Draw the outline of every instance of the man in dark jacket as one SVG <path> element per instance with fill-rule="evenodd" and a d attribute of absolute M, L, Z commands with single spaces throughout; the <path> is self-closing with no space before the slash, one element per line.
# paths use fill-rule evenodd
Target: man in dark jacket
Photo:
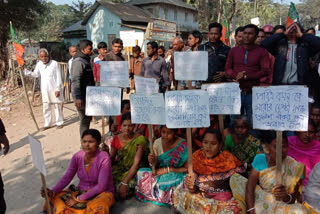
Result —
<path fill-rule="evenodd" d="M 231 48 L 227 46 L 220 40 L 222 35 L 222 25 L 219 23 L 211 23 L 208 28 L 209 28 L 208 37 L 209 42 L 199 46 L 198 49 L 200 51 L 207 51 L 208 53 L 208 76 L 207 83 L 222 82 L 225 80 L 226 75 L 224 71 L 225 66 L 230 49 Z"/>
<path fill-rule="evenodd" d="M 303 34 L 303 29 L 297 23 L 293 23 L 284 33 L 276 34 L 267 38 L 261 43 L 262 47 L 266 48 L 275 58 L 274 70 L 273 77 L 273 85 L 288 85 L 303 84 L 307 84 L 307 76 L 310 68 L 309 63 L 309 58 L 311 57 L 319 51 L 320 51 L 320 39 L 310 34 Z"/>
<path fill-rule="evenodd" d="M 2 146 L 3 148 L 3 154 L 5 155 L 8 153 L 9 149 L 9 142 L 7 137 L 5 133 L 6 133 L 6 131 L 1 119 L 0 120 L 0 151 L 2 151 Z M 4 186 L 2 178 L 0 172 L 0 214 L 5 214 L 6 208 L 6 204 L 4 198 Z"/>
<path fill-rule="evenodd" d="M 86 90 L 87 86 L 94 86 L 95 84 L 94 80 L 92 67 L 90 61 L 90 57 L 92 54 L 92 42 L 88 40 L 81 40 L 80 43 L 80 52 L 77 52 L 72 63 L 72 94 L 74 98 L 76 107 L 78 111 L 80 122 L 80 137 L 85 130 L 89 129 L 92 116 L 85 116 L 85 112 Z"/>

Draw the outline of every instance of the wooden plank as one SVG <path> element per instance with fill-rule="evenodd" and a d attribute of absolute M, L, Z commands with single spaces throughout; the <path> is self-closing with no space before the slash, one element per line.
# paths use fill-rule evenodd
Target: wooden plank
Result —
<path fill-rule="evenodd" d="M 281 174 L 282 168 L 282 133 L 281 131 L 277 131 L 276 144 L 276 183 L 277 185 L 281 185 L 282 183 L 282 172 Z M 279 200 L 281 199 L 276 199 Z"/>

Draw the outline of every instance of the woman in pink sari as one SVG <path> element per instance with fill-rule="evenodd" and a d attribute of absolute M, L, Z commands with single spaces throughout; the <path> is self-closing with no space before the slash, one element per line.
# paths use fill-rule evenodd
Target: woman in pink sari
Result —
<path fill-rule="evenodd" d="M 305 186 L 307 184 L 308 180 L 309 173 L 310 173 L 315 165 L 320 162 L 320 142 L 315 139 L 315 136 L 316 128 L 313 122 L 310 120 L 309 122 L 308 131 L 304 132 L 297 132 L 296 131 L 295 136 L 288 137 L 289 144 L 288 155 L 295 159 L 297 161 L 304 164 L 306 167 L 306 177 L 305 177 L 303 185 Z"/>

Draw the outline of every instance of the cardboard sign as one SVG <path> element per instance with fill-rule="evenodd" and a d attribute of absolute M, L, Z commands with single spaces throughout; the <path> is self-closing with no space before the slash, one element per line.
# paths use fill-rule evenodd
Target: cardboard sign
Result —
<path fill-rule="evenodd" d="M 36 168 L 45 176 L 47 175 L 47 171 L 46 170 L 44 158 L 42 149 L 42 145 L 41 145 L 40 141 L 39 141 L 32 136 L 30 135 L 28 135 L 28 140 L 30 145 L 32 156 L 33 163 L 35 168 Z"/>
<path fill-rule="evenodd" d="M 120 37 L 123 42 L 123 46 L 126 47 L 132 47 L 136 46 L 136 40 L 138 40 L 138 44 L 137 45 L 141 47 L 143 45 L 144 37 L 144 32 L 126 31 L 120 31 Z"/>
<path fill-rule="evenodd" d="M 222 115 L 231 114 L 240 114 L 241 102 L 241 94 L 240 90 L 239 85 L 238 83 L 222 83 L 218 84 L 203 84 L 202 86 L 202 90 L 206 90 L 209 94 L 209 110 L 210 114 L 215 115 L 224 114 Z"/>
<path fill-rule="evenodd" d="M 136 93 L 139 94 L 154 94 L 158 93 L 159 89 L 159 85 L 156 80 L 157 79 L 151 78 L 147 78 L 138 76 L 134 76 L 135 84 Z"/>
<path fill-rule="evenodd" d="M 175 80 L 202 80 L 204 81 L 208 79 L 208 52 L 204 51 L 197 51 L 195 52 L 174 52 L 174 70 Z"/>
<path fill-rule="evenodd" d="M 126 61 L 101 61 L 100 63 L 99 61 L 100 67 L 100 80 L 101 86 L 118 87 L 122 87 L 124 88 L 129 87 L 129 79 L 128 62 Z"/>
<path fill-rule="evenodd" d="M 168 128 L 192 128 L 209 127 L 210 123 L 209 114 L 209 96 L 208 92 L 201 90 L 190 90 L 186 91 L 172 91 L 166 92 L 165 96 L 166 120 L 166 124 Z"/>
<path fill-rule="evenodd" d="M 253 104 L 252 106 L 253 110 L 253 128 L 256 129 L 270 130 L 285 131 L 308 131 L 308 88 L 301 86 L 296 86 L 281 86 L 259 87 L 254 87 L 252 96 Z"/>
<path fill-rule="evenodd" d="M 148 24 L 147 35 L 147 39 L 157 40 L 164 41 L 168 41 L 172 42 L 172 41 L 176 36 L 177 26 L 175 22 L 172 22 L 164 20 L 157 19 L 153 19 L 153 21 Z"/>
<path fill-rule="evenodd" d="M 162 125 L 166 124 L 165 117 L 165 107 L 164 98 L 163 94 L 143 95 L 133 94 L 131 95 L 130 96 L 131 112 L 132 122 L 135 124 L 147 124 Z"/>
<path fill-rule="evenodd" d="M 120 115 L 121 107 L 121 88 L 103 87 L 87 87 L 86 94 L 86 115 L 95 116 L 113 116 Z"/>

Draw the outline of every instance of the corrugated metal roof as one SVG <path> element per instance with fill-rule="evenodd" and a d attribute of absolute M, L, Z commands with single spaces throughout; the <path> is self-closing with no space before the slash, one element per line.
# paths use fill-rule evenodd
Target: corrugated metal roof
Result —
<path fill-rule="evenodd" d="M 97 1 L 96 1 L 91 10 L 84 19 L 82 23 L 83 24 L 85 25 L 94 12 L 100 5 L 106 8 L 110 11 L 116 15 L 120 17 L 121 20 L 128 22 L 138 22 L 147 23 L 151 20 L 149 15 L 143 10 L 140 8 L 130 4 L 117 3 L 102 1 L 104 0 L 99 0 Z"/>
<path fill-rule="evenodd" d="M 193 10 L 195 10 L 197 9 L 188 4 L 180 0 L 131 0 L 126 4 L 139 5 L 152 4 L 161 3 L 165 4 L 174 5 L 178 7 L 181 7 Z"/>
<path fill-rule="evenodd" d="M 77 31 L 86 31 L 86 26 L 81 24 L 82 22 L 82 20 L 79 21 L 72 25 L 68 27 L 61 31 L 64 32 L 62 33 Z"/>

